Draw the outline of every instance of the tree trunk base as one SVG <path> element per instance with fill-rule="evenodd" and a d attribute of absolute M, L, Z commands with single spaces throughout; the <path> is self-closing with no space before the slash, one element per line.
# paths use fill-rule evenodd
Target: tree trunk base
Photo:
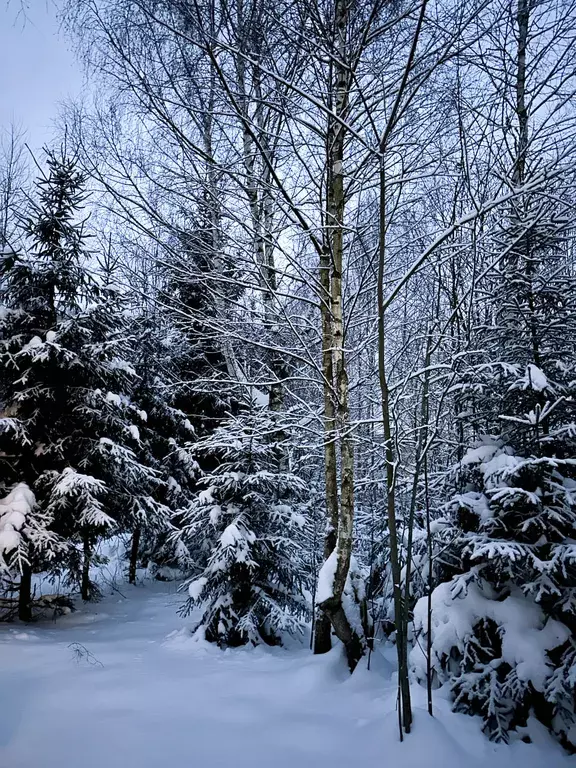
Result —
<path fill-rule="evenodd" d="M 332 649 L 331 631 L 332 627 L 329 617 L 324 612 L 320 612 L 316 620 L 314 630 L 314 646 L 313 650 L 314 654 L 323 654 L 328 652 Z"/>
<path fill-rule="evenodd" d="M 319 606 L 327 615 L 336 635 L 344 645 L 346 653 L 349 668 L 351 673 L 353 672 L 366 651 L 366 647 L 365 640 L 351 627 L 340 600 L 335 600 L 331 598 Z"/>

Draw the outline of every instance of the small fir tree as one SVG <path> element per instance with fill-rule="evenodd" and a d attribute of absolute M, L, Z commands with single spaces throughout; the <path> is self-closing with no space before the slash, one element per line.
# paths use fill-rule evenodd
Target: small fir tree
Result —
<path fill-rule="evenodd" d="M 285 466 L 285 448 L 277 442 L 278 428 L 271 412 L 254 414 L 244 413 L 231 417 L 211 435 L 191 445 L 193 456 L 217 458 L 218 464 L 199 481 L 203 488 L 187 511 L 182 534 L 197 568 L 196 574 L 187 585 L 189 596 L 186 611 L 197 607 L 201 613 L 196 633 L 221 646 L 237 646 L 249 643 L 282 643 L 282 634 L 301 632 L 309 608 L 303 596 L 307 570 L 303 559 L 306 518 L 305 483 Z"/>

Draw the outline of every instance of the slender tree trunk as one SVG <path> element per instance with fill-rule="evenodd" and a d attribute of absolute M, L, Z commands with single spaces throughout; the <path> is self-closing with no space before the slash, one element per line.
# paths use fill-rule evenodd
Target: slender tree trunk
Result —
<path fill-rule="evenodd" d="M 326 248 L 321 258 L 320 269 L 320 281 L 322 289 L 321 308 L 322 334 L 322 367 L 324 382 L 324 463 L 326 508 L 327 517 L 323 553 L 324 562 L 331 555 L 336 545 L 339 511 L 337 467 L 337 455 L 335 433 L 334 380 L 330 306 L 330 254 Z M 331 624 L 328 615 L 322 611 L 318 611 L 314 629 L 314 654 L 325 653 L 331 649 Z"/>
<path fill-rule="evenodd" d="M 345 194 L 343 164 L 344 158 L 345 128 L 341 122 L 329 117 L 327 140 L 327 161 L 328 171 L 326 225 L 331 269 L 329 285 L 326 286 L 326 263 L 321 264 L 321 278 L 330 298 L 329 317 L 323 315 L 324 351 L 330 355 L 331 361 L 327 368 L 331 378 L 326 377 L 326 384 L 332 384 L 327 400 L 336 400 L 336 407 L 331 406 L 325 416 L 331 415 L 340 450 L 341 477 L 339 501 L 337 491 L 336 444 L 326 455 L 327 489 L 327 508 L 337 519 L 336 552 L 336 565 L 331 596 L 319 606 L 329 618 L 335 633 L 345 646 L 349 665 L 352 672 L 365 651 L 365 642 L 350 625 L 342 604 L 342 598 L 349 571 L 353 541 L 354 501 L 354 457 L 349 418 L 349 386 L 345 363 L 342 280 L 343 266 Z M 335 102 L 333 111 L 344 120 L 348 107 L 350 69 L 346 64 L 347 54 L 348 4 L 346 0 L 335 0 L 335 42 L 336 54 L 333 65 Z M 329 325 L 324 326 L 324 320 L 329 320 Z"/>
<path fill-rule="evenodd" d="M 23 563 L 19 587 L 18 612 L 18 616 L 21 621 L 28 622 L 32 620 L 31 602 L 32 572 L 31 566 L 27 563 Z"/>
<path fill-rule="evenodd" d="M 526 57 L 529 21 L 529 0 L 518 0 L 517 13 L 518 37 L 516 91 L 516 111 L 519 131 L 517 153 L 513 177 L 515 184 L 519 186 L 524 183 L 527 151 L 528 147 L 528 112 L 526 104 Z"/>
<path fill-rule="evenodd" d="M 414 519 L 417 505 L 418 489 L 420 481 L 420 474 L 427 451 L 429 412 L 429 388 L 430 374 L 429 369 L 431 358 L 431 348 L 432 338 L 429 332 L 427 336 L 424 364 L 425 370 L 420 411 L 419 435 L 417 443 L 414 474 L 408 524 L 408 536 L 405 569 L 404 602 L 404 633 L 407 637 L 408 631 L 410 600 L 411 574 L 413 561 L 412 554 Z"/>
<path fill-rule="evenodd" d="M 391 423 L 390 398 L 386 373 L 385 342 L 384 287 L 386 219 L 386 183 L 384 158 L 382 155 L 380 163 L 380 194 L 379 251 L 377 285 L 378 307 L 378 369 L 381 397 L 382 417 L 385 447 L 387 490 L 387 514 L 389 531 L 390 555 L 392 573 L 398 671 L 400 732 L 410 733 L 412 717 L 409 679 L 407 663 L 407 638 L 405 634 L 404 609 L 401 582 L 401 569 L 395 506 L 395 456 Z"/>
<path fill-rule="evenodd" d="M 331 278 L 332 264 L 331 239 L 326 220 L 326 229 L 319 266 L 319 278 L 321 290 L 320 303 L 322 334 L 322 363 L 323 385 L 324 427 L 324 464 L 326 511 L 327 517 L 323 553 L 324 562 L 328 559 L 336 547 L 338 531 L 339 515 L 336 419 L 334 360 L 334 345 L 332 315 L 332 282 Z M 331 621 L 325 610 L 319 610 L 317 615 L 314 634 L 314 653 L 325 653 L 331 649 Z M 327 144 L 327 198 L 331 195 L 332 175 L 330 161 L 330 129 Z"/>
<path fill-rule="evenodd" d="M 138 524 L 133 531 L 131 546 L 129 568 L 129 584 L 136 584 L 136 574 L 138 561 L 139 549 L 141 537 L 141 528 Z"/>
<path fill-rule="evenodd" d="M 91 556 L 91 551 L 89 539 L 86 534 L 83 538 L 83 559 L 82 564 L 81 587 L 81 596 L 84 601 L 89 601 L 91 598 L 91 589 L 89 575 Z"/>
<path fill-rule="evenodd" d="M 430 513 L 428 475 L 428 457 L 426 453 L 424 457 L 424 473 L 425 495 L 426 521 L 427 548 L 428 558 L 428 584 L 427 607 L 427 631 L 426 654 L 427 700 L 428 712 L 430 716 L 433 716 L 432 683 L 432 595 L 434 582 L 433 575 L 433 551 Z"/>

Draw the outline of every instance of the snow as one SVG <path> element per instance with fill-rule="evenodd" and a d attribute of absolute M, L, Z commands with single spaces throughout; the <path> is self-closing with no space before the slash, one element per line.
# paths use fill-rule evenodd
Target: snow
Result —
<path fill-rule="evenodd" d="M 241 531 L 237 524 L 234 521 L 225 528 L 220 537 L 220 542 L 223 547 L 234 547 L 239 544 L 241 545 L 247 541 L 251 543 L 254 541 L 254 534 L 248 530 Z"/>
<path fill-rule="evenodd" d="M 35 335 L 30 340 L 27 344 L 23 346 L 21 352 L 26 352 L 29 350 L 44 346 L 42 340 L 39 336 Z"/>
<path fill-rule="evenodd" d="M 484 485 L 487 491 L 491 493 L 499 489 L 507 486 L 506 480 L 508 476 L 516 470 L 521 462 L 520 458 L 508 452 L 510 450 L 505 448 L 500 450 L 489 460 L 480 464 L 480 468 L 484 477 Z"/>
<path fill-rule="evenodd" d="M 218 505 L 214 505 L 210 510 L 209 515 L 210 523 L 215 527 L 218 523 L 222 513 L 222 508 Z"/>
<path fill-rule="evenodd" d="M 17 530 L 11 527 L 9 523 L 7 524 L 3 524 L 0 530 L 0 555 L 10 552 L 18 548 L 20 544 L 21 537 Z"/>
<path fill-rule="evenodd" d="M 455 495 L 452 500 L 460 506 L 469 509 L 472 513 L 476 514 L 480 520 L 484 521 L 493 517 L 492 509 L 490 509 L 487 497 L 481 493 L 471 491 L 464 493 Z"/>
<path fill-rule="evenodd" d="M 237 527 L 233 522 L 225 528 L 220 537 L 220 541 L 223 547 L 230 546 L 234 546 L 238 541 L 243 539 L 243 537 L 240 533 Z"/>
<path fill-rule="evenodd" d="M 198 600 L 208 580 L 206 577 L 199 577 L 199 578 L 191 582 L 188 588 L 189 597 L 193 600 Z"/>
<path fill-rule="evenodd" d="M 333 596 L 333 586 L 337 565 L 337 551 L 335 548 L 323 564 L 319 572 L 316 594 L 316 603 L 319 605 Z"/>
<path fill-rule="evenodd" d="M 135 440 L 139 442 L 140 440 L 140 433 L 139 429 L 135 424 L 134 426 L 133 424 L 129 426 L 129 431 L 132 436 Z"/>
<path fill-rule="evenodd" d="M 177 610 L 183 601 L 174 584 L 152 583 L 135 587 L 123 584 L 100 604 L 86 606 L 56 621 L 39 622 L 26 628 L 0 625 L 0 686 L 6 703 L 0 722 L 0 767 L 5 768 L 180 768 L 187 765 L 204 768 L 332 768 L 395 766 L 399 768 L 483 768 L 569 768 L 573 763 L 537 724 L 532 724 L 533 745 L 515 741 L 511 746 L 491 744 L 480 731 L 480 719 L 451 713 L 449 702 L 435 693 L 433 719 L 425 711 L 425 690 L 414 685 L 415 722 L 412 734 L 399 744 L 397 729 L 396 694 L 393 647 L 373 653 L 370 672 L 364 662 L 350 678 L 339 646 L 324 656 L 313 656 L 306 647 L 220 650 L 191 634 L 192 619 L 178 619 Z"/>
<path fill-rule="evenodd" d="M 214 500 L 213 494 L 215 489 L 212 487 L 203 490 L 198 493 L 198 500 L 200 504 L 213 504 Z"/>
<path fill-rule="evenodd" d="M 492 491 L 503 486 L 508 475 L 519 467 L 521 459 L 514 455 L 509 447 L 503 446 L 491 439 L 467 451 L 460 463 L 462 467 L 477 464 L 484 477 L 484 484 L 487 490 Z"/>
<path fill-rule="evenodd" d="M 54 342 L 56 338 L 56 333 L 51 330 L 46 333 L 46 341 L 50 343 Z"/>
<path fill-rule="evenodd" d="M 450 654 L 450 648 L 457 647 L 462 649 L 466 640 L 471 634 L 476 623 L 482 618 L 490 618 L 501 627 L 502 660 L 516 668 L 519 680 L 531 681 L 536 690 L 541 691 L 545 681 L 550 674 L 550 663 L 546 652 L 559 646 L 570 636 L 566 626 L 554 620 L 545 621 L 545 616 L 538 605 L 518 592 L 501 601 L 490 599 L 484 595 L 476 584 L 469 584 L 466 595 L 454 596 L 452 581 L 440 585 L 434 589 L 432 611 L 432 655 L 439 661 Z M 427 598 L 421 598 L 415 606 L 414 615 L 414 627 L 417 632 L 426 631 L 428 623 L 427 612 Z M 411 654 L 411 662 L 420 680 L 425 679 L 426 659 L 421 646 L 416 644 Z"/>
<path fill-rule="evenodd" d="M 461 462 L 463 466 L 476 463 L 483 463 L 489 461 L 499 449 L 498 445 L 494 443 L 490 443 L 488 444 L 483 444 L 474 448 L 468 449 Z"/>
<path fill-rule="evenodd" d="M 540 368 L 533 364 L 529 364 L 527 367 L 524 384 L 524 388 L 531 388 L 536 391 L 543 391 L 550 388 L 550 386 L 546 376 Z"/>
<path fill-rule="evenodd" d="M 258 388 L 259 387 L 251 386 L 250 391 L 251 397 L 253 402 L 257 407 L 265 409 L 269 408 L 269 395 Z"/>
<path fill-rule="evenodd" d="M 19 548 L 21 541 L 21 534 L 19 533 L 25 524 L 26 518 L 35 504 L 34 494 L 26 484 L 20 483 L 14 487 L 6 497 L 0 500 L 0 568 L 7 567 L 3 556 Z"/>
<path fill-rule="evenodd" d="M 292 524 L 301 529 L 305 528 L 306 519 L 303 515 L 296 512 L 292 511 L 290 515 L 290 519 Z"/>
<path fill-rule="evenodd" d="M 87 490 L 93 492 L 104 491 L 106 487 L 103 481 L 92 476 L 80 473 L 71 467 L 66 467 L 62 472 L 58 481 L 56 488 L 58 495 L 73 495 L 83 490 Z"/>
<path fill-rule="evenodd" d="M 109 391 L 106 395 L 106 400 L 111 403 L 112 403 L 117 406 L 121 406 L 121 398 L 119 394 L 113 393 Z"/>

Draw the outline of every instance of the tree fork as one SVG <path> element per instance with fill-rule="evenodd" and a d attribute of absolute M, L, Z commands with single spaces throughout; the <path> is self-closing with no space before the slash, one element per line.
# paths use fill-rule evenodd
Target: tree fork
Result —
<path fill-rule="evenodd" d="M 366 648 L 363 638 L 356 633 L 351 626 L 346 615 L 340 598 L 336 597 L 332 597 L 319 605 L 334 629 L 336 635 L 344 645 L 346 653 L 348 665 L 351 673 L 353 672 L 361 659 L 365 654 Z"/>

